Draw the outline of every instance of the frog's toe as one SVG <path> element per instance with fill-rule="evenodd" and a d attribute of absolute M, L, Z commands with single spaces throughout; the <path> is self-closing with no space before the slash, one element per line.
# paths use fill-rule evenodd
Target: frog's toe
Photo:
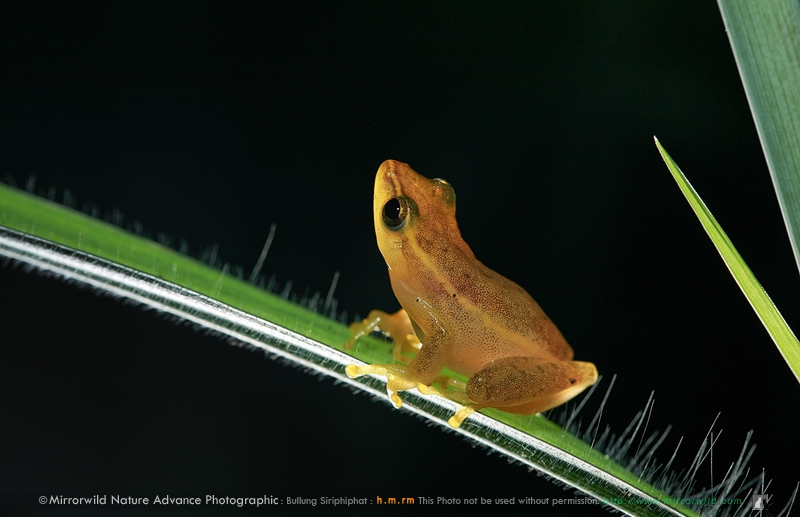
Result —
<path fill-rule="evenodd" d="M 425 395 L 435 395 L 443 397 L 463 405 L 448 421 L 449 425 L 454 428 L 458 428 L 461 424 L 469 415 L 483 407 L 472 403 L 463 390 L 463 382 L 454 380 L 453 386 L 457 389 L 440 389 L 431 385 L 418 384 L 417 388 L 419 392 Z"/>
<path fill-rule="evenodd" d="M 346 373 L 350 378 L 354 378 L 365 375 L 373 375 L 385 377 L 387 378 L 386 388 L 393 405 L 398 408 L 403 404 L 397 392 L 414 388 L 418 383 L 409 377 L 404 367 L 397 365 L 391 364 L 355 365 L 351 364 L 344 369 Z"/>
<path fill-rule="evenodd" d="M 350 350 L 358 340 L 364 336 L 371 334 L 378 324 L 381 319 L 378 317 L 364 319 L 363 321 L 353 323 L 349 328 L 350 332 L 350 336 L 346 343 L 343 346 L 343 350 Z M 369 316 L 373 316 L 372 312 Z"/>
<path fill-rule="evenodd" d="M 355 378 L 360 376 L 364 374 L 361 371 L 361 367 L 358 366 L 354 364 L 351 364 L 346 366 L 345 371 L 346 375 L 351 378 Z"/>
<path fill-rule="evenodd" d="M 448 420 L 448 424 L 455 429 L 459 428 L 463 421 L 470 415 L 475 412 L 479 407 L 473 405 L 469 405 L 461 408 Z"/>
<path fill-rule="evenodd" d="M 390 390 L 387 386 L 387 393 L 392 404 L 396 409 L 400 409 L 402 406 L 402 400 L 399 396 L 397 391 L 394 391 Z"/>

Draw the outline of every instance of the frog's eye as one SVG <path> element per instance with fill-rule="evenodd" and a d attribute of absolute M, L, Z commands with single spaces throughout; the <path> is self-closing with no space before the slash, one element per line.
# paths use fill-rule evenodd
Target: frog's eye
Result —
<path fill-rule="evenodd" d="M 409 204 L 405 197 L 396 197 L 386 202 L 383 208 L 383 218 L 384 222 L 389 229 L 393 231 L 398 231 L 405 225 L 409 212 Z"/>

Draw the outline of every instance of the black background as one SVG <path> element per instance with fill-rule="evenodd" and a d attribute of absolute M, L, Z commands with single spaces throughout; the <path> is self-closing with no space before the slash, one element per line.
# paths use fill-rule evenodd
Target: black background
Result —
<path fill-rule="evenodd" d="M 666 461 L 680 436 L 685 439 L 675 465 L 685 469 L 718 412 L 713 479 L 721 479 L 751 428 L 758 447 L 750 465 L 774 479 L 770 491 L 782 505 L 797 482 L 800 388 L 705 235 L 652 144 L 656 134 L 684 170 L 793 327 L 799 327 L 800 281 L 719 12 L 712 1 L 508 2 L 497 5 L 409 2 L 228 2 L 2 3 L 0 55 L 0 174 L 19 185 L 35 175 L 38 192 L 53 187 L 109 212 L 116 209 L 151 233 L 189 241 L 194 254 L 216 243 L 224 260 L 251 269 L 273 221 L 279 230 L 265 268 L 302 289 L 325 291 L 339 270 L 338 307 L 364 315 L 370 308 L 397 309 L 374 238 L 371 213 L 373 173 L 386 157 L 405 161 L 425 176 L 446 178 L 456 188 L 461 232 L 480 260 L 528 289 L 569 339 L 579 359 L 593 361 L 606 379 L 619 375 L 603 419 L 620 433 L 655 391 L 650 429 L 674 428 L 660 456 Z M 383 404 L 154 314 L 71 285 L 7 266 L 0 269 L 0 421 L 0 491 L 8 493 L 239 494 L 492 497 L 563 497 L 571 494 L 518 466 Z M 700 485 L 709 485 L 708 464 L 700 472 Z"/>

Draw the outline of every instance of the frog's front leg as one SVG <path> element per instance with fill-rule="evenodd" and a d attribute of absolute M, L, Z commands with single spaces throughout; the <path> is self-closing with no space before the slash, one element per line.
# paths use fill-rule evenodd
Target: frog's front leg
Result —
<path fill-rule="evenodd" d="M 361 322 L 353 323 L 350 327 L 351 335 L 349 339 L 344 345 L 344 350 L 350 350 L 357 340 L 366 335 L 370 335 L 376 328 L 390 336 L 394 342 L 393 351 L 393 358 L 399 362 L 408 363 L 407 355 L 418 351 L 422 345 L 416 335 L 411 320 L 404 309 L 400 309 L 397 313 L 391 314 L 378 310 L 371 311 L 366 319 Z"/>
<path fill-rule="evenodd" d="M 506 412 L 520 414 L 534 414 L 553 408 L 569 400 L 595 382 L 598 376 L 596 368 L 592 363 L 576 361 L 543 362 L 539 359 L 530 357 L 509 357 L 495 360 L 472 376 L 468 381 L 466 387 L 466 394 L 472 403 L 459 411 L 450 420 L 450 424 L 457 428 L 470 413 L 485 407 L 494 407 Z"/>
<path fill-rule="evenodd" d="M 428 336 L 425 343 L 415 358 L 406 365 L 387 364 L 359 365 L 348 365 L 345 370 L 347 375 L 352 378 L 364 375 L 372 375 L 385 376 L 387 380 L 387 390 L 395 407 L 401 407 L 402 401 L 396 392 L 416 388 L 423 394 L 435 394 L 461 401 L 468 402 L 462 388 L 460 395 L 458 389 L 443 391 L 430 386 L 440 378 L 439 373 L 445 365 L 449 345 L 447 343 L 446 337 L 444 333 Z"/>

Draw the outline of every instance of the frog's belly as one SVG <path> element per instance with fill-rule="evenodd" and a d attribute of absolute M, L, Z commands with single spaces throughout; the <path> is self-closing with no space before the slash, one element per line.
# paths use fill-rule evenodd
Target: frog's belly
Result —
<path fill-rule="evenodd" d="M 470 376 L 481 370 L 494 360 L 509 357 L 528 357 L 538 359 L 543 363 L 557 360 L 542 346 L 521 335 L 500 336 L 488 329 L 483 330 L 474 335 L 468 336 L 461 333 L 455 336 L 447 366 L 454 371 L 463 375 Z"/>

